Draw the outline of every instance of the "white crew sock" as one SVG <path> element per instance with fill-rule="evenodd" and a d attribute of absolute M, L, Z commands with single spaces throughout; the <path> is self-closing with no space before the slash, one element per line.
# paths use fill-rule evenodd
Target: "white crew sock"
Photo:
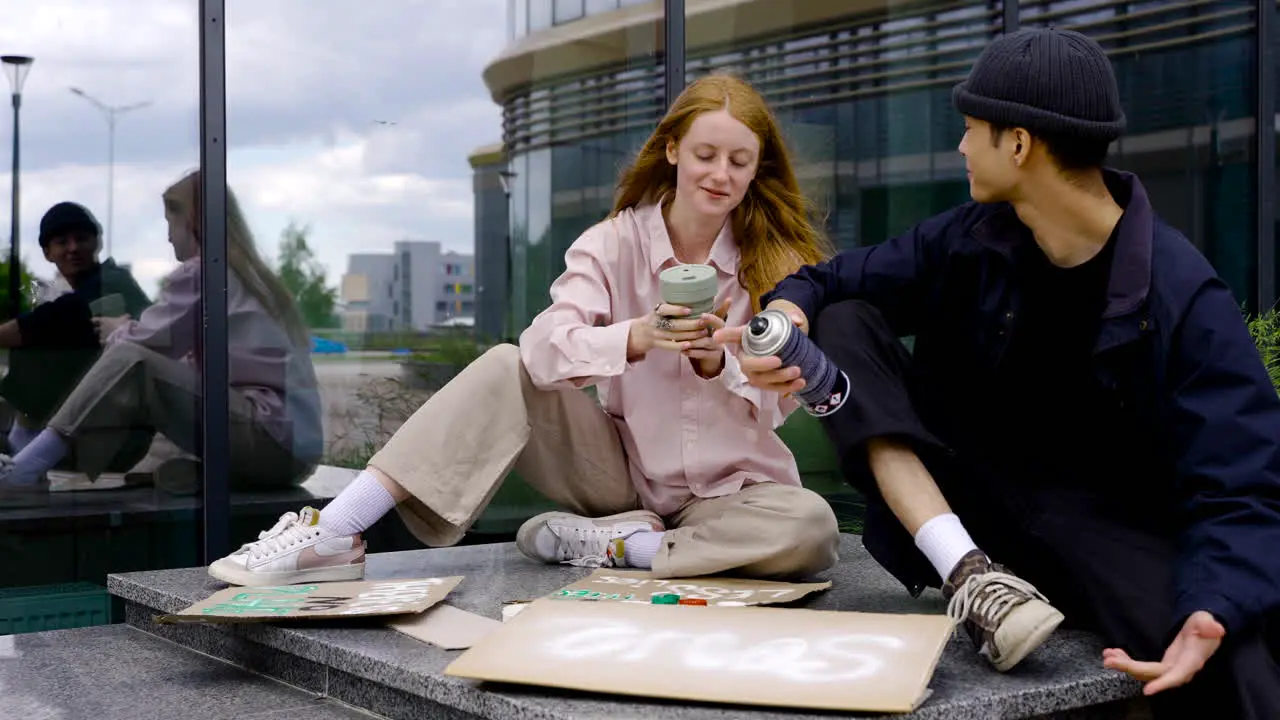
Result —
<path fill-rule="evenodd" d="M 344 490 L 320 511 L 319 525 L 340 536 L 348 536 L 363 532 L 394 508 L 396 502 L 388 490 L 369 471 L 362 471 Z"/>
<path fill-rule="evenodd" d="M 42 475 L 67 456 L 69 449 L 66 440 L 55 431 L 47 428 L 39 433 L 25 448 L 13 456 L 14 468 L 6 482 L 16 485 L 32 485 L 38 482 Z"/>
<path fill-rule="evenodd" d="M 633 568 L 642 569 L 651 569 L 653 560 L 661 546 L 664 533 L 653 531 L 638 531 L 625 538 L 623 542 L 624 548 L 623 552 L 626 565 Z"/>
<path fill-rule="evenodd" d="M 7 436 L 11 456 L 16 454 L 22 450 L 38 436 L 40 430 L 32 429 L 27 428 L 15 420 Z"/>
<path fill-rule="evenodd" d="M 917 547 L 928 559 L 944 582 L 949 578 L 953 569 L 966 554 L 978 548 L 975 544 L 956 515 L 952 513 L 946 513 L 935 517 L 926 522 L 916 534 L 914 539 Z"/>

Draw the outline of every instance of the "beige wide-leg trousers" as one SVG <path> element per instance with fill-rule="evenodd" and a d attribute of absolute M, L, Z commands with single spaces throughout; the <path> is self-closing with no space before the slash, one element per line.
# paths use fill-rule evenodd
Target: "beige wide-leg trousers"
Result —
<path fill-rule="evenodd" d="M 542 391 L 534 387 L 514 345 L 501 345 L 490 349 L 426 402 L 370 461 L 370 465 L 403 486 L 412 496 L 397 507 L 408 528 L 428 546 L 445 546 L 457 543 L 489 503 L 512 467 L 534 488 L 572 513 L 596 517 L 637 509 L 641 505 L 629 474 L 627 459 L 613 421 L 590 396 L 579 390 Z M 659 577 L 689 577 L 725 573 L 761 578 L 792 579 L 825 571 L 838 560 L 838 524 L 827 500 L 806 489 L 767 482 L 749 486 L 730 496 L 693 500 L 664 520 L 668 529 L 651 569 Z"/>

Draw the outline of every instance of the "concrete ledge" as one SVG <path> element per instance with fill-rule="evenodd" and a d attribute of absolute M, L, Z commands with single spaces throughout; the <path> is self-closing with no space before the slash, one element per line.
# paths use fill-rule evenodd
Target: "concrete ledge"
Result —
<path fill-rule="evenodd" d="M 690 720 L 768 720 L 822 718 L 830 715 L 707 705 L 681 705 L 669 702 L 518 687 L 495 687 L 441 675 L 444 668 L 459 654 L 422 643 L 368 620 L 360 623 L 220 626 L 158 625 L 150 620 L 154 614 L 178 611 L 224 587 L 200 568 L 109 576 L 109 591 L 129 602 L 128 623 L 190 648 L 308 688 L 342 688 L 344 701 L 393 717 L 420 717 L 424 704 L 433 708 L 432 717 L 475 717 L 496 720 L 574 720 L 636 717 Z M 1072 717 L 1081 710 L 1089 717 L 1142 718 L 1139 684 L 1100 666 L 1101 643 L 1089 633 L 1062 630 L 1011 674 L 997 674 L 974 652 L 967 638 L 955 638 L 947 647 L 932 683 L 934 694 L 911 718 L 982 718 Z M 543 596 L 588 573 L 578 567 L 533 565 L 509 543 L 370 555 L 366 576 L 380 578 L 462 575 L 467 578 L 449 598 L 450 605 L 498 619 L 502 602 Z M 815 609 L 941 613 L 945 606 L 936 591 L 914 600 L 866 554 L 857 536 L 844 536 L 841 564 L 827 575 L 834 587 L 802 602 Z"/>

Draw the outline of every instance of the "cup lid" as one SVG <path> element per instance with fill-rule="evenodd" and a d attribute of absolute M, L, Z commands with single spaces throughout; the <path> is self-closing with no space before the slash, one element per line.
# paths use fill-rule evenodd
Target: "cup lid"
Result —
<path fill-rule="evenodd" d="M 682 264 L 664 270 L 659 277 L 662 296 L 665 302 L 684 305 L 714 299 L 718 289 L 718 280 L 715 268 L 704 264 Z"/>

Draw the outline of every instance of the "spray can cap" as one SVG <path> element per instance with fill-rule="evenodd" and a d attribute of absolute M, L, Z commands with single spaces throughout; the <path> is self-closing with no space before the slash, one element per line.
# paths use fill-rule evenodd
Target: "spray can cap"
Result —
<path fill-rule="evenodd" d="M 746 335 L 743 337 L 742 348 L 748 354 L 759 357 L 777 354 L 785 345 L 793 327 L 790 318 L 784 313 L 775 309 L 766 309 L 755 316 L 748 323 Z"/>

